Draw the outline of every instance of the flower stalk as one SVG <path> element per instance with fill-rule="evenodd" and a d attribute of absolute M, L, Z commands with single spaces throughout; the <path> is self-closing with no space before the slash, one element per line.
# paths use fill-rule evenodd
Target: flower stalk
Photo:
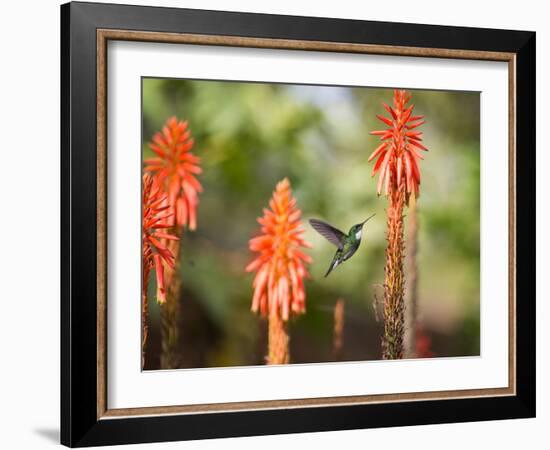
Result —
<path fill-rule="evenodd" d="M 418 250 L 418 221 L 416 201 L 415 197 L 411 197 L 408 210 L 407 219 L 406 246 L 407 244 L 406 265 L 407 276 L 406 283 L 406 296 L 405 300 L 407 305 L 405 320 L 405 357 L 416 357 L 416 343 L 418 315 L 418 271 L 416 258 Z"/>
<path fill-rule="evenodd" d="M 268 354 L 267 358 L 268 364 L 288 364 L 290 359 L 290 352 L 289 348 L 290 344 L 290 337 L 288 331 L 288 322 L 286 322 L 281 318 L 279 314 L 274 312 L 275 313 L 270 314 L 268 322 Z"/>
<path fill-rule="evenodd" d="M 371 176 L 379 173 L 377 188 L 378 195 L 384 193 L 388 200 L 387 213 L 387 240 L 384 291 L 384 332 L 382 346 L 383 359 L 402 359 L 404 354 L 405 307 L 404 298 L 405 285 L 404 262 L 405 251 L 404 232 L 404 209 L 411 197 L 418 198 L 420 181 L 419 160 L 424 159 L 420 151 L 428 151 L 422 143 L 422 133 L 417 128 L 424 123 L 423 116 L 412 116 L 414 105 L 408 105 L 412 95 L 404 90 L 394 90 L 393 106 L 383 104 L 390 117 L 377 115 L 378 119 L 386 125 L 386 129 L 371 132 L 372 135 L 379 136 L 382 141 L 369 157 L 369 161 L 376 160 Z"/>
<path fill-rule="evenodd" d="M 390 194 L 387 212 L 387 240 L 385 273 L 384 320 L 383 359 L 401 359 L 403 355 L 404 313 L 404 303 L 403 299 L 404 289 L 404 283 L 403 260 L 404 252 L 403 231 L 404 227 L 403 218 L 403 211 L 405 200 L 405 192 L 404 185 L 402 182 L 400 188 Z"/>
<path fill-rule="evenodd" d="M 169 243 L 169 247 L 175 257 L 175 267 L 172 269 L 167 267 L 166 281 L 167 287 L 167 302 L 161 305 L 160 316 L 161 346 L 160 367 L 164 369 L 175 369 L 180 367 L 181 356 L 180 353 L 180 338 L 181 308 L 180 299 L 182 283 L 179 275 L 180 267 L 180 247 L 179 242 Z M 176 227 L 172 227 L 173 233 L 178 236 L 182 236 L 183 232 Z"/>
<path fill-rule="evenodd" d="M 148 297 L 147 299 L 148 282 L 150 271 L 144 264 L 142 272 L 142 305 L 141 327 L 142 331 L 141 342 L 141 366 L 143 370 L 145 368 L 146 354 L 146 350 L 148 339 Z"/>
<path fill-rule="evenodd" d="M 344 300 L 340 298 L 336 302 L 334 308 L 334 317 L 333 340 L 333 356 L 335 361 L 341 361 L 343 352 L 344 340 L 344 325 L 345 307 Z"/>

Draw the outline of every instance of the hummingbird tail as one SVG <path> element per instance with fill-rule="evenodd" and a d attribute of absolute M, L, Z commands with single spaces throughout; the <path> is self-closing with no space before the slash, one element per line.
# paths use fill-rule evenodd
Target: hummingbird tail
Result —
<path fill-rule="evenodd" d="M 324 276 L 325 278 L 329 275 L 336 265 L 334 262 L 331 262 L 331 263 L 325 275 Z"/>

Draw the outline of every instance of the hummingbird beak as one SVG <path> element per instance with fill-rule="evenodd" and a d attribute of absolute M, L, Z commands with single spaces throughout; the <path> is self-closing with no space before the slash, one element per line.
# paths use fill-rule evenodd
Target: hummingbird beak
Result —
<path fill-rule="evenodd" d="M 363 225 L 369 220 L 377 214 L 373 214 L 370 216 L 363 222 L 362 223 L 361 225 Z"/>

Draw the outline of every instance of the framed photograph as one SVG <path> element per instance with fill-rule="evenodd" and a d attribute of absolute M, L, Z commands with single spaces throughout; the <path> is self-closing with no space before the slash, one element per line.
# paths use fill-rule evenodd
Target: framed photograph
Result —
<path fill-rule="evenodd" d="M 531 32 L 71 2 L 61 7 L 62 218 L 61 441 L 68 447 L 535 417 L 535 34 Z"/>

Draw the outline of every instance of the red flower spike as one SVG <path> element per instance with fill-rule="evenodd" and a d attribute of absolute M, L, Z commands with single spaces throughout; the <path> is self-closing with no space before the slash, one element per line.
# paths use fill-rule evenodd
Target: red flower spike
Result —
<path fill-rule="evenodd" d="M 388 129 L 372 131 L 371 134 L 379 136 L 383 143 L 376 148 L 370 156 L 368 161 L 376 160 L 372 173 L 372 177 L 379 172 L 379 181 L 377 185 L 377 191 L 379 196 L 384 185 L 384 193 L 388 195 L 398 190 L 402 182 L 406 187 L 407 199 L 411 194 L 418 197 L 421 178 L 419 167 L 419 160 L 423 159 L 419 150 L 429 150 L 420 142 L 422 133 L 414 129 L 425 123 L 422 116 L 412 116 L 414 105 L 406 106 L 411 98 L 411 94 L 404 90 L 394 90 L 393 108 L 383 102 L 383 106 L 390 114 L 390 118 L 379 115 L 376 117 L 386 125 Z"/>
<path fill-rule="evenodd" d="M 287 321 L 291 313 L 298 314 L 305 313 L 305 306 L 306 294 L 303 280 L 308 276 L 306 265 L 312 262 L 311 257 L 302 252 L 300 248 L 308 248 L 312 246 L 301 237 L 304 231 L 301 227 L 301 212 L 296 205 L 296 199 L 292 197 L 290 182 L 286 178 L 278 183 L 269 204 L 271 209 L 264 209 L 264 216 L 257 219 L 261 226 L 261 235 L 249 240 L 249 249 L 259 254 L 246 268 L 246 272 L 257 272 L 253 284 L 254 292 L 251 310 L 265 317 L 269 314 L 277 314 L 282 320 Z"/>
<path fill-rule="evenodd" d="M 200 159 L 191 152 L 194 142 L 191 136 L 187 121 L 179 121 L 174 117 L 170 117 L 161 131 L 156 133 L 149 145 L 158 157 L 145 160 L 145 171 L 152 174 L 161 188 L 167 195 L 167 204 L 173 208 L 173 214 L 167 222 L 169 226 L 186 226 L 192 230 L 196 230 L 196 210 L 199 202 L 197 193 L 202 192 L 202 186 L 195 176 L 203 172 L 199 165 Z"/>
<path fill-rule="evenodd" d="M 432 358 L 438 356 L 431 350 L 432 344 L 432 339 L 431 337 L 422 326 L 418 326 L 416 330 L 416 339 L 415 352 L 417 358 Z"/>
<path fill-rule="evenodd" d="M 173 240 L 180 239 L 165 232 L 167 225 L 165 221 L 170 220 L 171 216 L 166 214 L 166 206 L 162 206 L 166 203 L 166 197 L 149 174 L 144 174 L 143 179 L 142 204 L 142 248 L 143 270 L 149 272 L 154 266 L 157 280 L 157 301 L 163 304 L 166 300 L 166 295 L 163 262 L 170 267 L 174 267 L 174 255 L 163 243 L 164 239 Z"/>

